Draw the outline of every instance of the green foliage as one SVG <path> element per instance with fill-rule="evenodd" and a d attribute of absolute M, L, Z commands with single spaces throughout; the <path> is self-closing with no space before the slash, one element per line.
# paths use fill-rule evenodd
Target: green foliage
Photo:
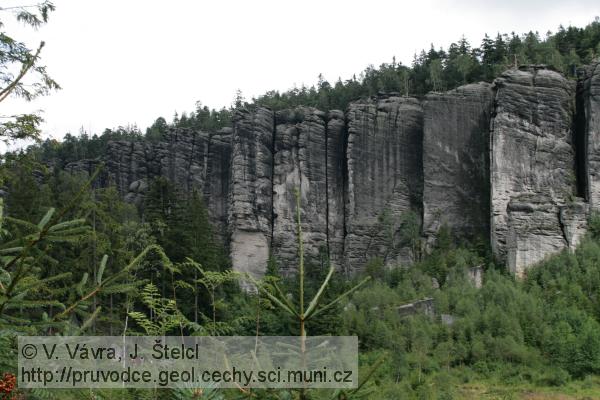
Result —
<path fill-rule="evenodd" d="M 575 77 L 577 68 L 592 61 L 598 54 L 600 39 L 600 20 L 596 19 L 584 28 L 571 27 L 565 28 L 561 26 L 555 34 L 548 33 L 543 40 L 538 33 L 530 32 L 522 35 L 498 33 L 494 40 L 485 34 L 479 47 L 473 47 L 464 37 L 449 46 L 447 50 L 431 48 L 416 54 L 410 67 L 395 62 L 382 64 L 377 68 L 369 66 L 359 76 L 345 81 L 339 80 L 333 85 L 320 77 L 317 86 L 296 88 L 285 92 L 271 91 L 253 100 L 255 104 L 271 107 L 276 110 L 295 107 L 301 105 L 313 106 L 324 110 L 337 109 L 345 109 L 349 102 L 362 97 L 373 96 L 380 92 L 395 92 L 403 95 L 422 96 L 431 91 L 440 91 L 452 89 L 462 84 L 480 81 L 491 81 L 503 71 L 517 64 L 545 64 L 571 77 Z"/>
<path fill-rule="evenodd" d="M 47 94 L 53 90 L 60 89 L 59 85 L 47 74 L 46 67 L 40 64 L 40 55 L 45 43 L 41 41 L 36 50 L 29 49 L 26 44 L 11 36 L 3 30 L 0 33 L 0 102 L 6 100 L 9 96 L 20 97 L 28 101 Z M 0 115 L 0 137 L 5 140 L 30 138 L 37 139 L 40 133 L 39 124 L 43 121 L 39 114 Z M 25 25 L 35 29 L 48 22 L 49 15 L 56 7 L 48 0 L 36 4 L 11 7 L 0 7 L 0 19 L 8 14 Z M 4 25 L 0 20 L 0 29 L 4 29 Z"/>
<path fill-rule="evenodd" d="M 149 282 L 143 289 L 141 295 L 141 300 L 146 307 L 151 311 L 151 318 L 140 312 L 133 311 L 129 312 L 129 316 L 141 327 L 146 335 L 159 336 L 166 335 L 173 332 L 173 330 L 178 328 L 182 330 L 184 326 L 190 324 L 187 320 L 177 308 L 176 300 L 162 298 L 157 287 Z"/>
<path fill-rule="evenodd" d="M 152 234 L 165 249 L 170 258 L 176 262 L 183 262 L 188 257 L 197 261 L 206 268 L 212 270 L 224 270 L 227 266 L 227 260 L 223 250 L 217 242 L 209 218 L 207 210 L 201 195 L 196 191 L 184 195 L 184 191 L 163 178 L 156 178 L 150 185 L 146 198 L 143 214 L 145 219 L 152 228 Z"/>
<path fill-rule="evenodd" d="M 39 143 L 28 148 L 27 152 L 32 155 L 40 162 L 52 162 L 57 168 L 62 168 L 68 163 L 85 159 L 95 159 L 105 154 L 109 141 L 131 141 L 142 140 L 143 136 L 139 129 L 135 126 L 120 127 L 113 129 L 105 129 L 103 133 L 99 135 L 95 134 L 92 135 L 82 130 L 77 136 L 67 132 L 60 143 L 54 139 L 47 139 Z"/>
<path fill-rule="evenodd" d="M 318 321 L 317 316 L 321 316 L 338 305 L 367 282 L 370 278 L 366 277 L 357 284 L 342 293 L 338 294 L 323 306 L 322 302 L 325 298 L 324 294 L 330 283 L 336 269 L 331 265 L 327 274 L 310 302 L 305 307 L 305 296 L 306 292 L 305 279 L 304 248 L 301 219 L 301 210 L 300 205 L 301 193 L 297 188 L 295 192 L 296 202 L 296 214 L 297 240 L 299 259 L 298 274 L 298 291 L 294 299 L 286 296 L 278 285 L 277 278 L 272 277 L 260 282 L 249 275 L 245 277 L 252 282 L 260 293 L 264 295 L 272 304 L 294 320 L 298 327 L 298 334 L 303 340 L 307 335 L 307 322 Z M 359 391 L 364 386 L 364 379 L 357 389 L 349 391 L 337 391 L 331 398 L 347 399 L 352 398 L 358 398 L 363 393 Z M 306 389 L 299 389 L 299 399 L 304 400 L 310 398 Z M 303 341 L 297 357 L 306 357 Z"/>
<path fill-rule="evenodd" d="M 600 306 L 600 243 L 592 233 L 573 254 L 565 253 L 550 258 L 528 271 L 527 280 L 520 282 L 493 269 L 487 269 L 482 289 L 475 288 L 466 278 L 465 269 L 485 262 L 471 250 L 453 245 L 450 239 L 414 268 L 389 271 L 354 293 L 343 313 L 344 333 L 359 335 L 362 354 L 366 356 L 386 350 L 393 354 L 377 379 L 381 392 L 405 390 L 405 398 L 438 397 L 449 392 L 444 388 L 458 387 L 467 380 L 499 381 L 506 385 L 564 386 L 573 380 L 599 374 Z M 435 300 L 436 314 L 451 315 L 451 323 L 421 314 L 405 316 L 398 312 L 397 307 L 408 302 L 432 296 Z M 430 286 L 431 276 L 422 272 L 428 271 L 441 279 L 442 288 L 435 290 Z M 373 394 L 372 399 L 382 398 Z"/>
<path fill-rule="evenodd" d="M 596 239 L 600 239 L 600 213 L 596 212 L 592 212 L 588 222 L 588 230 L 592 237 Z"/>

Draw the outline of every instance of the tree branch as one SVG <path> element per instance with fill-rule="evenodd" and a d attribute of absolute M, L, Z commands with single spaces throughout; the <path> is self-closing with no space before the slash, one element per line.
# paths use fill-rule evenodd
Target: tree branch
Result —
<path fill-rule="evenodd" d="M 45 44 L 46 43 L 42 41 L 35 54 L 32 58 L 30 62 L 24 63 L 19 74 L 16 79 L 0 92 L 0 102 L 6 99 L 11 92 L 16 88 L 19 83 L 27 73 L 35 64 L 38 58 L 41 51 Z"/>

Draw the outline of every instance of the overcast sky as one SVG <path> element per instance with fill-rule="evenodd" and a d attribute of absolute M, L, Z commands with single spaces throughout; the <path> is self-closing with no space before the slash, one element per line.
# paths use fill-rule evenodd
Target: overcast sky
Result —
<path fill-rule="evenodd" d="M 559 24 L 583 26 L 600 14 L 600 1 L 509 0 L 495 1 L 459 0 L 455 1 L 321 0 L 285 1 L 213 0 L 209 1 L 55 0 L 56 9 L 47 25 L 34 34 L 18 31 L 33 45 L 41 38 L 47 42 L 42 54 L 44 65 L 64 89 L 27 105 L 14 100 L 3 105 L 3 113 L 43 108 L 45 137 L 62 137 L 66 132 L 77 133 L 82 126 L 87 132 L 100 133 L 106 128 L 136 124 L 143 130 L 161 115 L 170 120 L 175 111 L 192 111 L 197 100 L 214 109 L 230 105 L 238 88 L 249 99 L 271 89 L 285 90 L 302 83 L 313 85 L 321 72 L 328 80 L 347 79 L 368 65 L 391 61 L 393 56 L 404 64 L 411 64 L 414 53 L 433 44 L 446 48 L 463 35 L 474 45 L 479 45 L 484 33 L 538 31 L 542 34 L 556 30 Z M 8 33 L 15 33 L 13 25 L 7 25 Z"/>

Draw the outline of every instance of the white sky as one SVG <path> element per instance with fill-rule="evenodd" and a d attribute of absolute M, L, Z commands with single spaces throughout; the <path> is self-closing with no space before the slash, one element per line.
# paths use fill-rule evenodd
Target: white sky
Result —
<path fill-rule="evenodd" d="M 405 64 L 410 64 L 414 53 L 429 48 L 431 43 L 445 48 L 463 35 L 476 47 L 485 33 L 495 36 L 496 32 L 556 31 L 558 24 L 584 26 L 600 14 L 600 1 L 524 1 L 509 0 L 495 1 L 459 0 L 455 1 L 321 0 L 288 1 L 284 0 L 139 1 L 135 0 L 55 0 L 56 9 L 47 25 L 34 33 L 15 29 L 14 25 L 7 24 L 8 33 L 18 33 L 33 46 L 41 39 L 46 41 L 42 62 L 64 89 L 27 105 L 14 100 L 4 101 L 2 113 L 44 109 L 44 137 L 62 137 L 66 132 L 77 133 L 82 126 L 87 132 L 100 133 L 106 128 L 136 124 L 143 130 L 161 115 L 169 121 L 175 111 L 193 111 L 198 100 L 212 108 L 230 105 L 237 89 L 241 89 L 247 100 L 271 89 L 285 90 L 302 83 L 313 85 L 321 72 L 329 81 L 349 78 L 371 64 L 391 62 L 393 56 Z"/>

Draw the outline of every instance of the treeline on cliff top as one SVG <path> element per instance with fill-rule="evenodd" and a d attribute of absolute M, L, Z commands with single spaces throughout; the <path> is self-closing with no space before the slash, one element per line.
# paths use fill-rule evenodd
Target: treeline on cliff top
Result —
<path fill-rule="evenodd" d="M 311 106 L 324 110 L 339 109 L 344 110 L 350 102 L 363 97 L 373 96 L 380 92 L 395 92 L 401 95 L 420 97 L 431 91 L 442 91 L 449 90 L 464 84 L 481 81 L 491 81 L 503 71 L 515 65 L 532 64 L 544 64 L 572 78 L 576 78 L 578 68 L 595 60 L 600 54 L 600 20 L 597 16 L 594 21 L 583 28 L 570 26 L 566 28 L 560 26 L 556 33 L 547 32 L 543 38 L 537 31 L 524 34 L 498 34 L 494 37 L 485 35 L 478 47 L 474 47 L 464 37 L 449 46 L 447 50 L 434 47 L 415 55 L 411 67 L 395 61 L 375 67 L 371 65 L 358 75 L 344 81 L 340 79 L 332 83 L 319 76 L 316 86 L 295 88 L 282 92 L 272 90 L 247 102 L 239 90 L 230 108 L 212 109 L 198 102 L 195 111 L 174 116 L 171 122 L 160 116 L 143 134 L 137 127 L 120 127 L 116 129 L 107 129 L 100 135 L 81 132 L 79 136 L 67 134 L 61 143 L 54 140 L 47 140 L 31 149 L 39 154 L 42 160 L 54 160 L 61 166 L 69 162 L 85 158 L 94 158 L 103 154 L 109 140 L 159 140 L 170 127 L 209 131 L 214 131 L 229 125 L 232 113 L 238 107 L 259 105 L 278 110 L 300 106 Z"/>

